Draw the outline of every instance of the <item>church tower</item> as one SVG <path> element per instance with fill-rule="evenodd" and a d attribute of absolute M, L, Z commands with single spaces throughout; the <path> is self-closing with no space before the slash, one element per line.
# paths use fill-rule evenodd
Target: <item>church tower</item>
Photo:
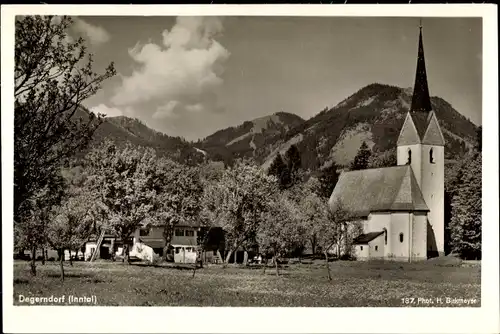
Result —
<path fill-rule="evenodd" d="M 432 109 L 428 87 L 423 45 L 422 28 L 420 24 L 417 66 L 411 106 L 407 114 L 397 142 L 397 165 L 410 165 L 429 209 L 427 229 L 427 253 L 429 257 L 444 255 L 444 150 L 445 142 L 435 113 Z"/>

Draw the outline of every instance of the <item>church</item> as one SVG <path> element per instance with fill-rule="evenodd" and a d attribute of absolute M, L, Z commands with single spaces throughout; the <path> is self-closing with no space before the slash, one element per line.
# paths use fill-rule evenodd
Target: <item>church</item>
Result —
<path fill-rule="evenodd" d="M 342 172 L 329 200 L 329 207 L 334 211 L 339 204 L 357 221 L 363 225 L 363 233 L 354 239 L 354 255 L 359 260 L 379 259 L 401 261 L 417 261 L 444 254 L 444 151 L 445 141 L 431 104 L 427 81 L 422 35 L 422 28 L 420 25 L 417 66 L 411 105 L 401 129 L 397 143 L 397 166 Z"/>

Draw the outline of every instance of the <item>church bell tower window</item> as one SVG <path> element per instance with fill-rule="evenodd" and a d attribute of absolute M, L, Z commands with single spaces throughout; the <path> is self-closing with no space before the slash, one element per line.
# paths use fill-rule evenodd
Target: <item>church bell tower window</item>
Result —
<path fill-rule="evenodd" d="M 403 233 L 400 233 L 399 236 L 400 242 L 403 243 L 404 237 Z"/>
<path fill-rule="evenodd" d="M 411 149 L 408 149 L 408 158 L 407 163 L 408 165 L 411 164 Z"/>
<path fill-rule="evenodd" d="M 429 160 L 431 164 L 435 163 L 434 160 L 433 152 L 433 148 L 431 148 L 429 152 Z"/>

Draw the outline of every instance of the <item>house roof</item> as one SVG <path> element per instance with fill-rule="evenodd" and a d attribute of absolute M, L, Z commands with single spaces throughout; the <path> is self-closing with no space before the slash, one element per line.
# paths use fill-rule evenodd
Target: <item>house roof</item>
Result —
<path fill-rule="evenodd" d="M 329 200 L 329 206 L 333 210 L 340 204 L 354 217 L 360 217 L 367 216 L 372 212 L 415 211 L 429 211 L 410 165 L 360 170 L 347 172 L 341 174 Z"/>
<path fill-rule="evenodd" d="M 148 239 L 140 238 L 140 241 L 144 244 L 152 248 L 161 248 L 165 247 L 165 240 L 155 239 Z"/>
<path fill-rule="evenodd" d="M 202 226 L 201 222 L 200 222 L 196 220 L 189 220 L 185 219 L 179 222 L 175 224 L 174 223 L 174 227 L 200 227 Z M 145 226 L 148 225 L 154 227 L 161 227 L 165 226 L 163 221 L 158 222 L 150 220 L 151 221 L 145 221 L 143 225 Z"/>
<path fill-rule="evenodd" d="M 364 244 L 368 244 L 368 243 L 384 233 L 384 231 L 381 231 L 377 232 L 372 232 L 364 234 L 359 235 L 358 237 L 354 238 L 353 243 L 353 244 L 357 245 Z"/>

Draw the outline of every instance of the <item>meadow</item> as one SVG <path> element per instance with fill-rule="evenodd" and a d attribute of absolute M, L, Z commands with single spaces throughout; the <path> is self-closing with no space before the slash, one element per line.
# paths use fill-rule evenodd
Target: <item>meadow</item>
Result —
<path fill-rule="evenodd" d="M 284 306 L 297 307 L 301 306 L 318 307 L 413 307 L 480 306 L 480 264 L 466 264 L 442 265 L 429 262 L 411 263 L 338 261 L 330 263 L 332 280 L 328 280 L 325 263 L 293 264 L 280 267 L 280 276 L 276 276 L 275 268 L 270 267 L 265 270 L 259 266 L 229 266 L 225 268 L 214 265 L 198 269 L 193 278 L 193 271 L 190 267 L 155 266 L 138 263 L 128 265 L 120 262 L 75 262 L 73 266 L 65 265 L 65 281 L 60 281 L 58 262 L 48 262 L 44 265 L 37 264 L 37 277 L 30 276 L 29 263 L 24 261 L 14 261 L 14 305 L 29 305 L 19 302 L 19 295 L 46 297 L 67 295 L 64 305 L 68 305 L 68 296 L 95 296 L 97 306 L 264 306 L 273 307 Z M 471 305 L 446 303 L 446 298 L 474 298 L 477 302 Z M 444 302 L 440 304 L 436 298 L 440 298 Z M 53 303 L 41 303 L 47 305 L 56 305 Z"/>

